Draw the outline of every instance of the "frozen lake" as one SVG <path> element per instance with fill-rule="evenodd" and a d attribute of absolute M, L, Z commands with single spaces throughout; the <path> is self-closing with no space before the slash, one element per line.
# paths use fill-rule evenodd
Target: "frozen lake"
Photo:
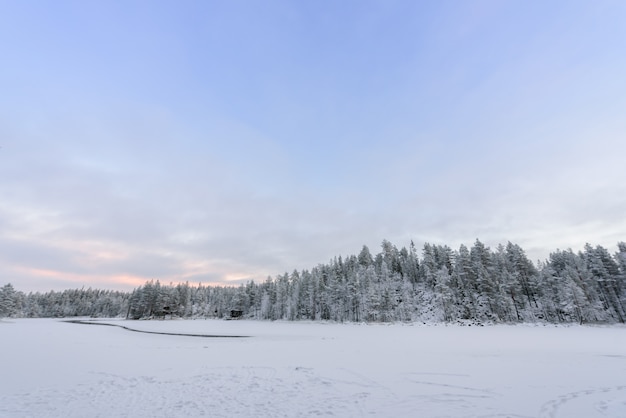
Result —
<path fill-rule="evenodd" d="M 553 326 L 533 325 L 476 327 L 404 324 L 380 325 L 203 320 L 187 321 L 105 321 L 135 329 L 159 332 L 250 336 L 246 338 L 206 338 L 139 333 L 116 327 L 73 324 L 51 319 L 0 320 L 0 352 L 2 359 L 0 386 L 0 417 L 298 417 L 321 416 L 356 417 L 561 417 L 565 418 L 626 417 L 626 326 Z"/>

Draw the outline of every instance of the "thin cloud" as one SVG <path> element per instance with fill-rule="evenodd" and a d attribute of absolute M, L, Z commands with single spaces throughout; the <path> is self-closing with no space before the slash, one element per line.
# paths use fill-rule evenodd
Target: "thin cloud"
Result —
<path fill-rule="evenodd" d="M 88 285 L 127 288 L 151 280 L 233 284 L 315 266 L 335 256 L 356 253 L 366 243 L 374 252 L 385 238 L 399 246 L 429 242 L 448 245 L 471 244 L 477 237 L 491 247 L 510 240 L 524 247 L 532 259 L 544 258 L 557 248 L 581 248 L 586 241 L 612 248 L 625 234 L 626 174 L 623 111 L 626 106 L 624 9 L 622 5 L 473 3 L 453 7 L 428 3 L 336 5 L 273 4 L 261 10 L 228 5 L 187 4 L 179 8 L 159 3 L 148 17 L 129 5 L 86 6 L 73 14 L 39 13 L 35 22 L 24 22 L 30 11 L 19 5 L 5 6 L 0 34 L 16 41 L 7 47 L 6 60 L 17 64 L 0 68 L 3 98 L 0 102 L 0 275 L 22 290 Z M 104 32 L 115 15 L 115 33 Z M 112 13 L 121 6 L 129 13 Z"/>

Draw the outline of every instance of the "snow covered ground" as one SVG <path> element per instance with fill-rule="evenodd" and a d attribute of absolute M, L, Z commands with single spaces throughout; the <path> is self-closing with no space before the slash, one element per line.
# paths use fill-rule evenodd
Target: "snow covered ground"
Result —
<path fill-rule="evenodd" d="M 565 418 L 626 417 L 626 327 L 545 326 L 537 325 L 476 327 L 407 324 L 379 325 L 204 320 L 188 321 L 105 321 L 135 329 L 162 332 L 251 336 L 247 338 L 204 338 L 131 332 L 118 327 L 81 325 L 49 319 L 0 320 L 0 417 L 302 417 L 317 416 L 364 417 L 561 417 Z"/>

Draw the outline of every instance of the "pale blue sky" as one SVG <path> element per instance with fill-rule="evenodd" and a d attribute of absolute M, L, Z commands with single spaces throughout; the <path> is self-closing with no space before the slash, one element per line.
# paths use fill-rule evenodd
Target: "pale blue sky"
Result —
<path fill-rule="evenodd" d="M 237 1 L 25 1 L 0 0 L 0 284 L 10 282 L 21 291 L 89 287 L 129 289 L 151 279 L 226 284 L 312 267 L 337 255 L 356 254 L 364 243 L 376 253 L 383 238 L 403 247 L 409 243 L 472 244 L 477 237 L 491 247 L 510 241 L 520 244 L 533 260 L 544 259 L 556 248 L 580 250 L 586 241 L 611 249 L 626 236 L 626 8 L 624 1 Z"/>

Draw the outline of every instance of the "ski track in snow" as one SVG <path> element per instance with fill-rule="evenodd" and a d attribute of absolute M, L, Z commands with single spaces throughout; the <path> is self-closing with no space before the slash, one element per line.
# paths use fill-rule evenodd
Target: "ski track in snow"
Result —
<path fill-rule="evenodd" d="M 46 417 L 179 417 L 305 417 L 326 416 L 349 417 L 387 417 L 392 410 L 395 416 L 413 417 L 419 411 L 432 410 L 432 405 L 451 414 L 441 416 L 522 417 L 514 414 L 467 414 L 482 408 L 474 402 L 497 396 L 493 391 L 459 385 L 414 380 L 415 372 L 402 377 L 409 384 L 429 387 L 430 391 L 416 390 L 412 396 L 400 395 L 380 384 L 350 370 L 342 369 L 333 371 L 332 376 L 320 374 L 309 368 L 224 367 L 213 369 L 190 378 L 169 380 L 146 376 L 130 378 L 111 374 L 97 373 L 97 383 L 81 384 L 69 390 L 49 388 L 10 397 L 0 397 L 0 413 L 15 418 L 32 417 L 31 411 L 46 411 Z M 447 381 L 450 375 L 442 375 Z M 437 374 L 427 373 L 432 377 Z"/>
<path fill-rule="evenodd" d="M 613 417 L 626 417 L 626 386 L 618 386 L 614 387 L 609 387 L 590 389 L 568 393 L 546 403 L 542 406 L 540 416 L 542 418 L 565 418 L 569 415 L 566 411 L 562 411 L 566 405 L 568 409 L 577 408 L 586 408 L 593 407 L 595 413 L 602 416 Z M 615 399 L 616 395 L 621 395 L 621 399 Z"/>
<path fill-rule="evenodd" d="M 190 378 L 170 380 L 151 377 L 126 377 L 109 374 L 100 374 L 95 384 L 79 385 L 68 391 L 50 388 L 8 397 L 0 396 L 0 415 L 14 417 L 30 417 L 32 412 L 45 410 L 48 417 L 108 417 L 112 416 L 131 417 L 174 417 L 178 416 L 197 417 L 205 416 L 216 417 L 301 417 L 324 416 L 356 417 L 365 416 L 384 416 L 384 404 L 381 411 L 371 410 L 370 399 L 382 388 L 374 382 L 365 381 L 351 373 L 345 372 L 335 377 L 322 376 L 307 368 L 291 368 L 279 369 L 264 367 L 216 368 Z"/>
<path fill-rule="evenodd" d="M 438 410 L 437 417 L 460 416 L 488 418 L 533 418 L 528 416 L 495 412 L 485 415 L 484 401 L 501 396 L 496 390 L 463 386 L 460 382 L 469 376 L 441 373 L 408 373 L 401 377 L 416 388 L 413 396 L 400 396 L 388 388 L 351 370 L 342 369 L 332 372 L 333 376 L 322 375 L 309 368 L 233 367 L 221 367 L 184 379 L 163 379 L 149 376 L 129 377 L 105 373 L 96 373 L 96 382 L 89 384 L 80 384 L 68 390 L 47 388 L 11 396 L 0 396 L 0 416 L 23 418 L 37 416 L 44 410 L 46 417 L 133 417 L 254 417 L 305 417 L 326 416 L 349 417 L 385 417 L 390 409 L 397 416 L 415 416 L 416 412 Z M 626 407 L 626 399 L 615 399 L 615 395 L 624 395 L 626 385 L 567 393 L 541 406 L 539 418 L 551 418 L 568 417 L 561 410 L 564 405 L 573 406 L 577 402 L 586 407 L 592 404 L 597 416 L 622 417 Z M 449 383 L 452 379 L 459 384 Z"/>

